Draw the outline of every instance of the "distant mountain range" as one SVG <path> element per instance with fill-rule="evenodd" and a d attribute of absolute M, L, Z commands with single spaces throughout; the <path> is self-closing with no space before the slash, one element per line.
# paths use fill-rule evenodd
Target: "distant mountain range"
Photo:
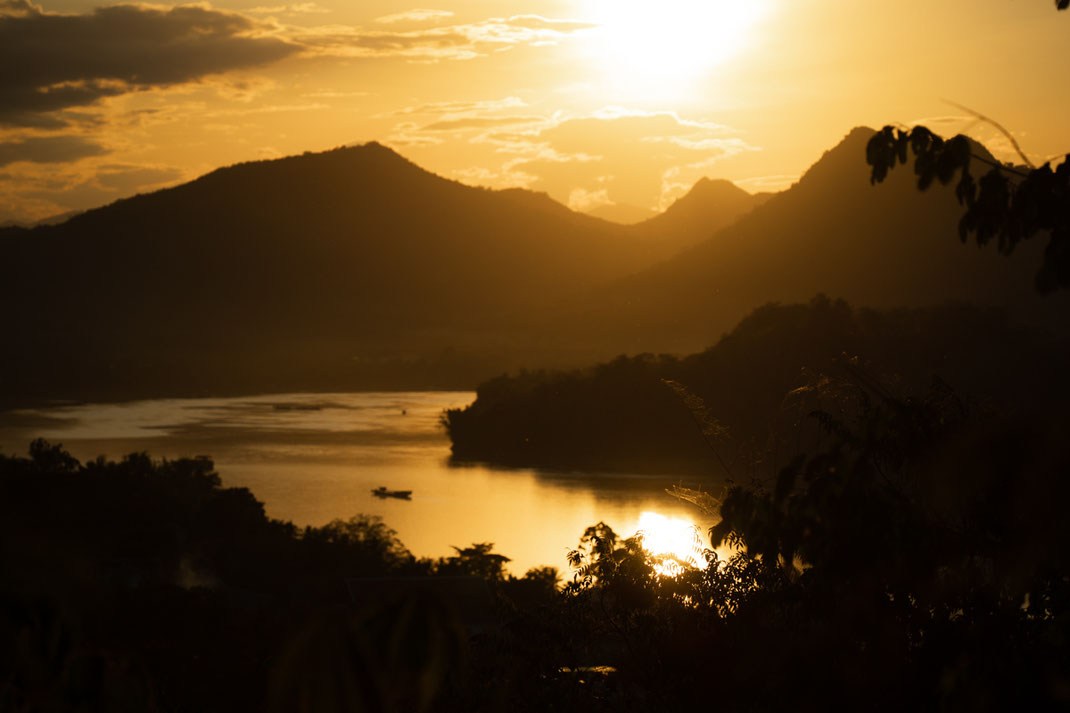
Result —
<path fill-rule="evenodd" d="M 522 190 L 495 191 L 470 187 L 426 172 L 384 146 L 374 144 L 226 167 L 184 185 L 120 201 L 58 224 L 0 230 L 9 276 L 0 289 L 6 309 L 5 385 L 9 393 L 97 393 L 99 385 L 123 383 L 124 394 L 168 383 L 166 391 L 215 390 L 240 381 L 245 389 L 362 384 L 361 372 L 380 382 L 391 369 L 428 372 L 428 359 L 457 365 L 457 351 L 492 361 L 488 374 L 545 345 L 551 360 L 557 347 L 516 329 L 575 293 L 643 269 L 675 252 L 676 237 L 659 242 L 652 234 L 570 211 L 545 195 Z M 464 384 L 476 378 L 462 368 Z M 711 205 L 711 225 L 721 221 Z"/>
<path fill-rule="evenodd" d="M 782 194 L 753 196 L 724 181 L 703 181 L 663 214 L 629 227 L 571 211 L 541 193 L 474 188 L 433 175 L 378 144 L 230 166 L 180 186 L 116 202 L 55 225 L 0 229 L 8 277 L 0 286 L 5 324 L 0 391 L 13 403 L 43 398 L 98 398 L 297 389 L 469 386 L 499 370 L 522 365 L 581 363 L 621 351 L 690 350 L 706 345 L 751 309 L 767 300 L 805 300 L 820 291 L 877 306 L 969 298 L 1039 312 L 1051 307 L 1032 294 L 1031 274 L 1040 258 L 1024 254 L 1012 260 L 959 244 L 954 228 L 959 208 L 947 191 L 916 192 L 905 169 L 883 186 L 870 187 L 863 152 L 869 130 L 858 129 L 820 160 L 797 185 Z"/>
<path fill-rule="evenodd" d="M 955 198 L 953 186 L 935 187 L 921 194 L 909 167 L 896 170 L 884 184 L 871 185 L 864 150 L 874 130 L 857 127 L 829 151 L 788 190 L 772 196 L 711 237 L 646 270 L 590 291 L 584 299 L 570 301 L 568 316 L 557 315 L 554 321 L 575 325 L 575 335 L 616 344 L 624 352 L 694 352 L 713 343 L 751 309 L 766 302 L 804 302 L 820 292 L 868 307 L 918 306 L 956 301 L 1003 307 L 1016 318 L 1041 325 L 1064 325 L 1069 295 L 1038 296 L 1033 277 L 1042 260 L 1043 241 L 1035 239 L 1007 258 L 990 246 L 962 245 L 956 228 L 963 210 Z M 671 221 L 669 212 L 643 225 Z"/>
<path fill-rule="evenodd" d="M 646 241 L 657 245 L 666 256 L 672 256 L 684 249 L 711 238 L 719 231 L 727 227 L 771 198 L 771 193 L 750 194 L 729 181 L 701 178 L 688 193 L 676 201 L 665 211 L 635 225 L 632 229 Z"/>

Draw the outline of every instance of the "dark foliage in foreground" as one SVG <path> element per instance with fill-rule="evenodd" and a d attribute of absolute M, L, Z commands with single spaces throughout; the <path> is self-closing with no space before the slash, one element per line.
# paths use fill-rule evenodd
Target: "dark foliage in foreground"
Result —
<path fill-rule="evenodd" d="M 740 548 L 726 560 L 709 553 L 706 567 L 662 577 L 639 537 L 622 539 L 602 522 L 587 529 L 572 557 L 576 575 L 560 590 L 553 570 L 533 570 L 520 580 L 505 573 L 506 558 L 480 542 L 436 562 L 414 559 L 379 520 L 361 517 L 304 530 L 268 519 L 248 491 L 222 488 L 207 459 L 155 463 L 142 455 L 81 465 L 57 447 L 35 441 L 29 458 L 0 458 L 0 521 L 3 564 L 0 669 L 0 706 L 3 710 L 558 711 L 691 711 L 715 698 L 721 710 L 1065 710 L 1070 704 L 1070 553 L 1070 523 L 1061 515 L 1070 494 L 1066 422 L 979 414 L 940 384 L 920 397 L 901 397 L 871 378 L 823 379 L 801 396 L 825 436 L 819 448 L 770 475 L 727 490 L 711 538 Z M 480 583 L 490 595 L 476 624 L 432 583 Z M 405 585 L 386 596 L 381 585 Z"/>
<path fill-rule="evenodd" d="M 635 539 L 621 540 L 603 525 L 589 529 L 575 559 L 581 568 L 564 599 L 572 616 L 563 627 L 586 628 L 584 640 L 617 669 L 586 702 L 595 710 L 690 710 L 715 696 L 719 709 L 736 711 L 815 710 L 935 711 L 1064 710 L 1070 707 L 1070 556 L 1066 551 L 1070 528 L 1061 511 L 1070 494 L 1070 456 L 1062 444 L 1067 421 L 1037 421 L 974 414 L 956 395 L 938 385 L 921 398 L 898 397 L 876 383 L 851 380 L 824 382 L 813 396 L 836 407 L 811 412 L 827 434 L 825 446 L 767 478 L 729 489 L 719 510 L 724 519 L 710 532 L 715 543 L 731 543 L 741 549 L 726 562 L 711 555 L 705 571 L 691 570 L 674 579 L 651 576 L 652 559 Z"/>
<path fill-rule="evenodd" d="M 972 234 L 982 246 L 994 239 L 1000 252 L 1009 256 L 1021 242 L 1040 234 L 1049 236 L 1042 263 L 1035 277 L 1036 289 L 1043 294 L 1070 286 L 1070 155 L 1053 170 L 1048 162 L 1038 168 L 1023 169 L 1004 165 L 974 154 L 970 139 L 960 134 L 946 141 L 923 126 L 916 126 L 908 132 L 887 125 L 869 140 L 867 147 L 867 161 L 872 167 L 871 182 L 883 182 L 895 165 L 907 163 L 909 154 L 914 155 L 914 168 L 920 190 L 927 190 L 935 181 L 947 185 L 958 175 L 955 193 L 965 212 L 959 224 L 960 236 L 964 243 Z M 987 171 L 977 180 L 971 172 L 971 163 L 986 165 Z"/>
<path fill-rule="evenodd" d="M 203 458 L 156 462 L 139 453 L 111 463 L 100 459 L 83 465 L 56 446 L 36 440 L 28 458 L 0 458 L 0 711 L 406 710 L 409 695 L 422 700 L 459 682 L 446 678 L 467 642 L 449 605 L 420 585 L 360 597 L 378 582 L 425 582 L 441 578 L 487 577 L 503 606 L 552 596 L 557 576 L 553 569 L 535 570 L 520 579 L 504 574 L 505 558 L 481 543 L 438 561 L 415 559 L 379 519 L 362 515 L 314 529 L 268 520 L 261 505 L 247 489 L 223 488 L 210 460 Z"/>
<path fill-rule="evenodd" d="M 998 310 L 963 304 L 896 310 L 859 309 L 819 295 L 808 304 L 769 304 L 755 310 L 709 350 L 683 358 L 664 355 L 623 356 L 587 370 L 570 372 L 528 372 L 496 378 L 479 386 L 475 403 L 444 415 L 455 458 L 508 464 L 608 470 L 669 470 L 725 476 L 744 477 L 757 454 L 786 456 L 813 448 L 816 430 L 796 404 L 797 391 L 822 374 L 843 376 L 852 369 L 847 356 L 863 363 L 878 362 L 902 390 L 921 392 L 936 377 L 996 408 L 1035 407 L 1037 399 L 1051 398 L 1067 385 L 1064 365 L 1070 353 L 1066 337 L 1018 326 Z M 682 385 L 722 427 L 706 433 L 693 419 L 694 409 L 665 380 Z"/>

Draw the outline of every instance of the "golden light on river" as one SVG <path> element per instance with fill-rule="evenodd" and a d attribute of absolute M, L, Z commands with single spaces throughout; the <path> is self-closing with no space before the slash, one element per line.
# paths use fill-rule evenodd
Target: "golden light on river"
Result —
<path fill-rule="evenodd" d="M 653 512 L 647 511 L 640 514 L 638 534 L 642 539 L 643 547 L 652 554 L 663 558 L 654 568 L 659 575 L 675 576 L 682 572 L 684 565 L 701 568 L 706 566 L 704 540 L 695 524 L 683 518 L 672 518 Z"/>

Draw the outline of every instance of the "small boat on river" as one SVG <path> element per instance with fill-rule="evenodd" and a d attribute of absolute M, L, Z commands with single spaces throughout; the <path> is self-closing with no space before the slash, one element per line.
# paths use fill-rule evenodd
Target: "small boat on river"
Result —
<path fill-rule="evenodd" d="M 373 495 L 382 498 L 390 497 L 404 499 L 411 499 L 412 490 L 388 490 L 385 486 L 381 486 L 371 491 Z"/>

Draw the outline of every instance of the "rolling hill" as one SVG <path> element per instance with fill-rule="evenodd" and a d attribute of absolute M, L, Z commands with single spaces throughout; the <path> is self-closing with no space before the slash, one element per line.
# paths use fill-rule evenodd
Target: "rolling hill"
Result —
<path fill-rule="evenodd" d="M 225 167 L 184 185 L 125 200 L 75 216 L 63 224 L 0 230 L 9 275 L 0 288 L 6 323 L 3 367 L 5 394 L 95 395 L 115 389 L 127 395 L 140 393 L 404 385 L 434 385 L 442 369 L 455 372 L 444 380 L 469 385 L 539 348 L 543 336 L 516 328 L 582 289 L 640 270 L 671 251 L 650 235 L 571 211 L 542 194 L 521 190 L 495 191 L 467 186 L 427 172 L 380 144 L 373 144 Z"/>

